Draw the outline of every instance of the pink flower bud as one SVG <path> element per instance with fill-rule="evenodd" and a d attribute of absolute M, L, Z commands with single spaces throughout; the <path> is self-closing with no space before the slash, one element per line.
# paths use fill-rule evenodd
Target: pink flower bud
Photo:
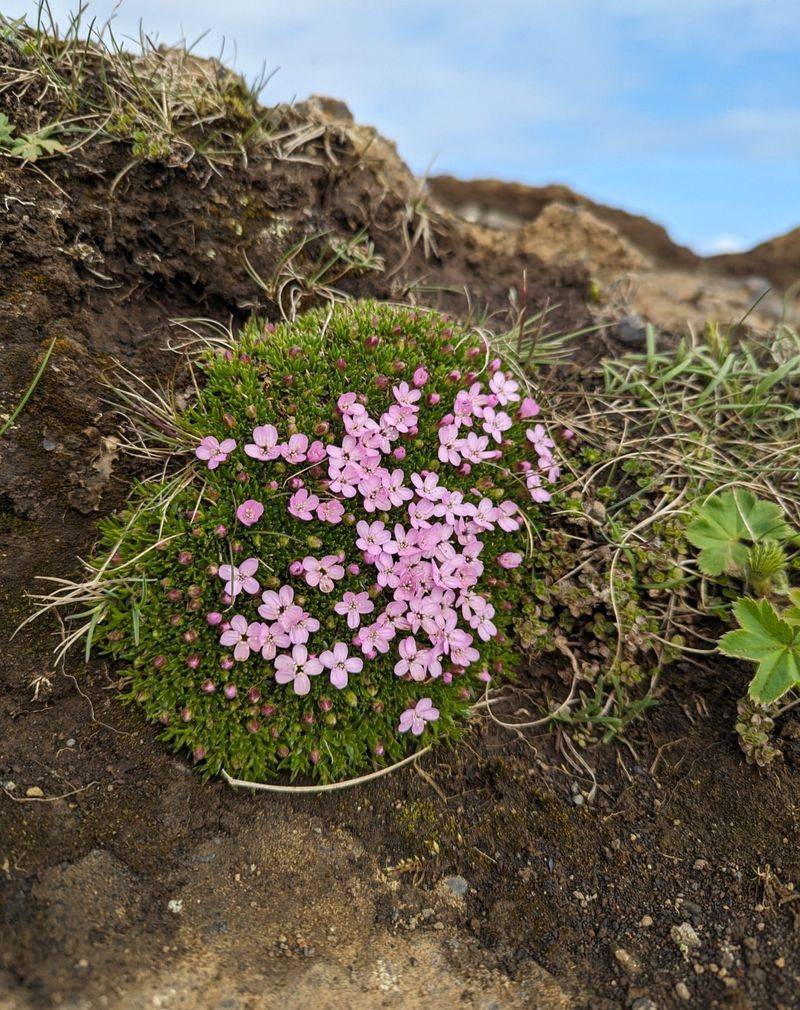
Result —
<path fill-rule="evenodd" d="M 347 364 L 345 360 L 341 356 L 336 360 L 335 365 L 338 370 L 343 372 L 346 370 Z"/>
<path fill-rule="evenodd" d="M 293 490 L 298 490 L 304 486 L 304 482 L 302 478 L 298 477 L 293 477 L 290 482 L 290 485 Z"/>
<path fill-rule="evenodd" d="M 207 623 L 211 626 L 215 626 L 219 625 L 222 621 L 222 615 L 218 612 L 209 612 L 206 616 Z"/>
<path fill-rule="evenodd" d="M 429 381 L 429 373 L 423 366 L 419 366 L 413 373 L 412 383 L 417 388 L 421 388 Z"/>
<path fill-rule="evenodd" d="M 472 468 L 470 462 L 463 462 L 458 469 L 459 474 L 464 476 L 468 476 L 471 472 Z"/>
<path fill-rule="evenodd" d="M 448 375 L 448 380 L 452 382 L 458 382 L 461 378 L 461 372 L 457 369 L 453 369 Z"/>
<path fill-rule="evenodd" d="M 478 675 L 478 678 L 483 682 L 488 684 L 492 679 L 487 669 L 483 669 Z"/>
<path fill-rule="evenodd" d="M 427 401 L 430 406 L 436 406 L 440 402 L 441 398 L 440 394 L 433 392 L 427 396 Z"/>
<path fill-rule="evenodd" d="M 498 564 L 504 569 L 508 570 L 515 569 L 521 565 L 523 560 L 522 555 L 516 552 L 505 552 L 497 557 Z"/>
<path fill-rule="evenodd" d="M 352 563 L 347 566 L 347 572 L 352 576 L 356 576 L 360 574 L 361 568 L 357 563 Z"/>
<path fill-rule="evenodd" d="M 373 349 L 378 346 L 379 338 L 375 335 L 371 335 L 366 338 L 364 342 L 367 349 Z"/>
<path fill-rule="evenodd" d="M 322 697 L 319 702 L 319 708 L 324 712 L 328 712 L 332 709 L 333 705 L 332 701 L 326 697 Z"/>
<path fill-rule="evenodd" d="M 193 758 L 196 763 L 204 759 L 206 755 L 206 748 L 200 745 L 193 749 Z"/>
<path fill-rule="evenodd" d="M 225 537 L 227 534 L 227 530 L 226 525 L 220 524 L 215 527 L 214 533 L 219 537 Z"/>
<path fill-rule="evenodd" d="M 501 366 L 501 361 L 499 358 L 495 358 L 490 362 L 489 367 L 490 372 L 496 372 Z"/>
<path fill-rule="evenodd" d="M 252 704 L 257 704 L 261 697 L 259 688 L 254 687 L 249 689 L 247 696 L 248 701 Z"/>
<path fill-rule="evenodd" d="M 182 565 L 189 565 L 192 561 L 193 556 L 191 552 L 187 551 L 182 551 L 178 553 L 177 559 L 178 563 Z"/>
<path fill-rule="evenodd" d="M 201 690 L 206 694 L 211 694 L 215 693 L 216 689 L 216 685 L 212 680 L 207 680 L 201 685 Z"/>
<path fill-rule="evenodd" d="M 575 438 L 575 434 L 574 431 L 568 428 L 564 428 L 562 432 L 562 436 L 564 440 L 569 441 Z"/>
<path fill-rule="evenodd" d="M 385 747 L 381 741 L 377 741 L 374 746 L 374 752 L 376 756 L 381 757 L 385 752 Z"/>
<path fill-rule="evenodd" d="M 252 734 L 257 733 L 260 728 L 260 723 L 255 719 L 250 719 L 247 724 L 247 730 Z"/>
<path fill-rule="evenodd" d="M 201 663 L 201 656 L 197 654 L 193 654 L 188 657 L 186 661 L 186 665 L 191 669 L 197 669 Z"/>
<path fill-rule="evenodd" d="M 234 661 L 232 657 L 228 656 L 223 656 L 220 660 L 219 664 L 221 669 L 225 671 L 228 671 L 232 669 L 234 665 Z"/>
<path fill-rule="evenodd" d="M 188 707 L 184 707 L 181 712 L 181 717 L 182 721 L 186 723 L 190 722 L 192 718 L 192 712 Z"/>
<path fill-rule="evenodd" d="M 170 617 L 170 626 L 174 627 L 178 627 L 182 622 L 182 616 L 178 614 L 175 614 Z"/>
<path fill-rule="evenodd" d="M 377 388 L 382 390 L 388 388 L 389 380 L 387 376 L 380 374 L 375 377 L 374 381 Z"/>
<path fill-rule="evenodd" d="M 523 420 L 537 416 L 540 412 L 540 407 L 538 403 L 530 397 L 524 397 L 518 411 L 518 419 Z"/>
<path fill-rule="evenodd" d="M 174 603 L 179 602 L 182 598 L 182 592 L 178 589 L 172 589 L 168 591 L 167 596 L 169 601 Z"/>
<path fill-rule="evenodd" d="M 235 685 L 231 683 L 227 683 L 224 687 L 223 692 L 225 696 L 228 700 L 232 700 L 236 698 L 238 694 L 238 691 Z"/>
<path fill-rule="evenodd" d="M 192 644 L 197 641 L 198 635 L 197 631 L 194 629 L 188 629 L 183 635 L 183 640 L 188 644 Z"/>
<path fill-rule="evenodd" d="M 158 669 L 163 668 L 166 664 L 167 661 L 165 655 L 157 655 L 153 660 L 153 666 Z"/>
<path fill-rule="evenodd" d="M 268 704 L 262 705 L 260 710 L 261 714 L 264 718 L 269 718 L 274 714 L 276 710 L 274 705 Z"/>
<path fill-rule="evenodd" d="M 301 561 L 295 559 L 289 566 L 289 572 L 291 576 L 297 577 L 303 574 L 303 565 Z"/>
<path fill-rule="evenodd" d="M 393 451 L 393 457 L 399 461 L 402 461 L 406 456 L 406 449 L 402 446 L 397 446 Z"/>
<path fill-rule="evenodd" d="M 312 764 L 316 765 L 321 758 L 321 754 L 319 750 L 314 749 L 309 752 L 309 759 Z"/>
<path fill-rule="evenodd" d="M 279 482 L 273 479 L 274 480 L 269 481 L 267 485 L 268 489 L 272 491 L 277 491 L 279 488 Z"/>

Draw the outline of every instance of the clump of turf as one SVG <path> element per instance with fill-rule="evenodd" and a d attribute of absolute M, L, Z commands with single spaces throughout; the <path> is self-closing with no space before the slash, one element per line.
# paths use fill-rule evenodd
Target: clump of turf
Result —
<path fill-rule="evenodd" d="M 439 314 L 367 302 L 315 311 L 277 327 L 253 321 L 234 341 L 211 346 L 199 357 L 200 381 L 192 406 L 170 418 L 159 408 L 143 427 L 168 447 L 174 475 L 138 484 L 125 511 L 103 522 L 94 567 L 102 602 L 93 612 L 90 638 L 122 662 L 129 698 L 163 726 L 163 737 L 174 749 L 187 748 L 206 773 L 228 772 L 255 781 L 285 773 L 334 782 L 397 761 L 416 747 L 457 736 L 474 701 L 490 680 L 514 672 L 513 624 L 532 576 L 529 548 L 547 527 L 550 489 L 560 476 L 558 433 L 547 430 L 511 356 L 499 353 L 478 333 L 461 330 Z"/>

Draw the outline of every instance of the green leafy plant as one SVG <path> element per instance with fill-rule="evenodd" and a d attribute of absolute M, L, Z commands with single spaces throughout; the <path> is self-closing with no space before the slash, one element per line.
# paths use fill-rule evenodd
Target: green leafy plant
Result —
<path fill-rule="evenodd" d="M 788 621 L 785 615 L 778 612 L 769 600 L 744 598 L 735 603 L 734 610 L 739 628 L 724 635 L 719 643 L 719 651 L 728 656 L 750 660 L 757 664 L 756 673 L 749 686 L 749 696 L 764 705 L 771 704 L 800 682 L 800 593 L 795 590 Z"/>
<path fill-rule="evenodd" d="M 786 556 L 773 546 L 793 535 L 793 530 L 786 522 L 781 509 L 777 504 L 759 499 L 746 489 L 736 488 L 730 491 L 712 495 L 700 506 L 693 521 L 686 528 L 686 538 L 699 549 L 698 564 L 704 575 L 714 578 L 723 575 L 743 575 L 748 571 L 761 582 L 783 570 Z M 758 550 L 754 551 L 747 544 L 757 545 Z"/>
<path fill-rule="evenodd" d="M 52 135 L 59 130 L 58 124 L 50 124 L 37 131 L 17 135 L 15 127 L 5 114 L 0 113 L 0 154 L 26 161 L 34 162 L 43 157 L 66 152 L 66 148 Z"/>

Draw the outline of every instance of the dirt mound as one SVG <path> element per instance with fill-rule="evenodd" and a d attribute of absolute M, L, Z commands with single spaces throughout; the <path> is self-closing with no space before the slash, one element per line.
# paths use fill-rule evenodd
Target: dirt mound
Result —
<path fill-rule="evenodd" d="M 431 192 L 440 203 L 465 217 L 488 225 L 501 226 L 533 221 L 551 204 L 555 203 L 587 210 L 596 218 L 609 224 L 642 253 L 659 265 L 688 268 L 696 265 L 700 258 L 689 249 L 674 242 L 663 227 L 642 216 L 594 202 L 562 185 L 534 187 L 494 180 L 463 181 L 450 176 L 432 176 L 428 181 Z"/>
<path fill-rule="evenodd" d="M 780 290 L 786 290 L 800 283 L 800 227 L 787 233 L 760 244 L 747 252 L 709 257 L 707 261 L 715 269 L 732 277 L 764 277 Z"/>

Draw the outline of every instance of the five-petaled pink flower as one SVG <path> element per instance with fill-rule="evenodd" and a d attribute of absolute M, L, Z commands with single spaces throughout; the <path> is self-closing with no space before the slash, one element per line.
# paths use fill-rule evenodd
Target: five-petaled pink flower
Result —
<path fill-rule="evenodd" d="M 311 683 L 309 677 L 319 675 L 323 670 L 323 665 L 317 657 L 309 655 L 306 646 L 302 644 L 294 645 L 291 655 L 285 654 L 279 655 L 274 662 L 276 682 L 280 684 L 292 683 L 295 694 L 302 696 L 309 694 Z"/>
<path fill-rule="evenodd" d="M 523 560 L 522 555 L 517 552 L 506 552 L 498 556 L 497 560 L 499 565 L 503 568 L 507 570 L 515 569 L 521 565 Z"/>
<path fill-rule="evenodd" d="M 337 602 L 334 607 L 335 612 L 342 616 L 346 616 L 349 629 L 358 629 L 362 616 L 372 612 L 376 608 L 367 592 L 354 593 L 349 591 L 344 593 L 342 600 Z"/>
<path fill-rule="evenodd" d="M 249 443 L 244 446 L 244 453 L 254 459 L 265 461 L 278 459 L 282 453 L 278 442 L 278 432 L 272 424 L 264 424 L 253 429 L 253 443 Z"/>
<path fill-rule="evenodd" d="M 229 628 L 222 633 L 219 640 L 221 645 L 227 648 L 234 647 L 234 658 L 238 661 L 242 662 L 248 659 L 251 649 L 248 641 L 249 627 L 247 619 L 243 616 L 237 614 L 231 619 Z"/>
<path fill-rule="evenodd" d="M 248 499 L 238 506 L 236 513 L 237 517 L 242 524 L 249 527 L 255 524 L 261 517 L 264 511 L 264 507 L 262 503 L 253 499 Z"/>
<path fill-rule="evenodd" d="M 290 497 L 288 511 L 295 517 L 305 521 L 312 521 L 314 513 L 320 503 L 319 499 L 316 495 L 310 494 L 306 488 L 301 488 Z"/>
<path fill-rule="evenodd" d="M 428 696 L 419 700 L 416 705 L 405 710 L 400 717 L 398 729 L 401 734 L 410 731 L 415 736 L 420 736 L 424 730 L 426 722 L 436 721 L 439 717 L 439 711 L 433 705 L 432 701 Z"/>
<path fill-rule="evenodd" d="M 321 502 L 318 506 L 316 512 L 317 517 L 322 521 L 331 524 L 337 524 L 341 521 L 344 514 L 344 505 L 337 499 L 329 499 Z"/>
<path fill-rule="evenodd" d="M 218 574 L 225 582 L 225 591 L 231 598 L 235 598 L 242 591 L 252 595 L 259 591 L 259 584 L 254 577 L 259 565 L 258 559 L 252 557 L 243 561 L 237 566 L 225 564 L 219 567 Z"/>
<path fill-rule="evenodd" d="M 330 670 L 330 681 L 333 686 L 340 690 L 347 686 L 349 674 L 360 672 L 363 667 L 363 661 L 358 657 L 349 657 L 346 643 L 336 642 L 332 649 L 322 652 L 319 658 L 322 665 Z"/>
<path fill-rule="evenodd" d="M 196 458 L 207 462 L 207 467 L 212 470 L 217 468 L 219 464 L 226 461 L 229 455 L 236 447 L 236 441 L 230 437 L 221 442 L 214 436 L 209 435 L 204 437 L 195 451 Z"/>

